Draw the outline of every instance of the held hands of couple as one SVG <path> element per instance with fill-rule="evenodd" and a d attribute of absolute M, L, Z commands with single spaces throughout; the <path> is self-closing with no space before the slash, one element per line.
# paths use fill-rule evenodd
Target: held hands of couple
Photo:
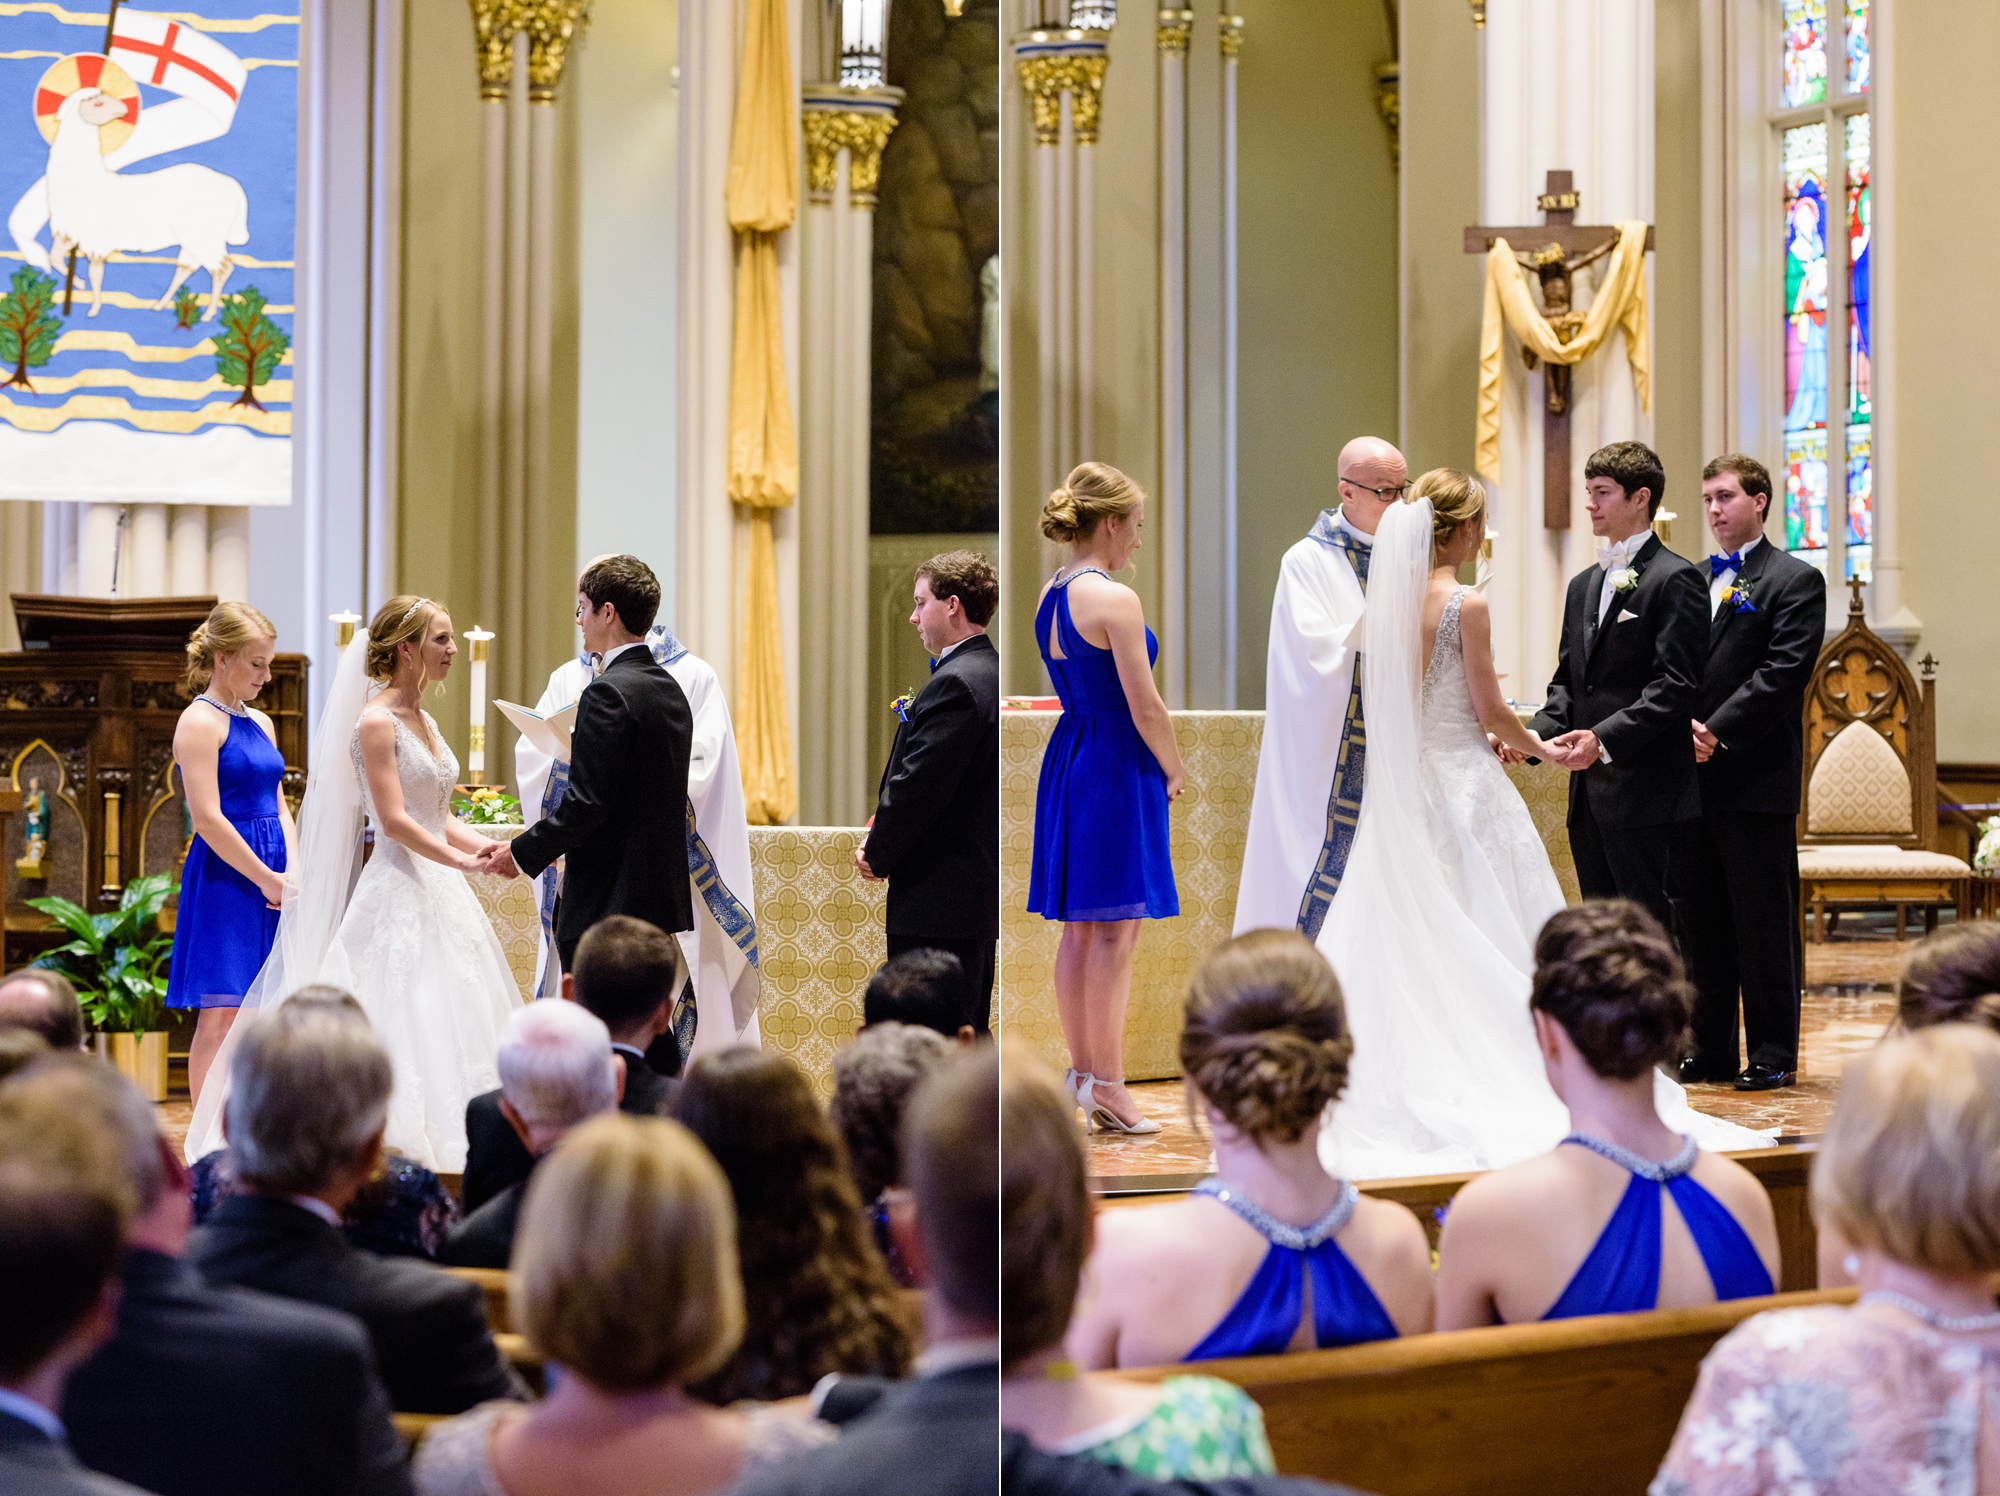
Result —
<path fill-rule="evenodd" d="M 1550 759 L 1571 772 L 1580 772 L 1599 762 L 1601 745 L 1595 733 L 1585 728 L 1561 734 L 1548 742 Z"/>
<path fill-rule="evenodd" d="M 507 880 L 519 876 L 519 870 L 512 856 L 509 843 L 492 840 L 471 856 L 471 864 L 467 871 L 494 875 Z"/>

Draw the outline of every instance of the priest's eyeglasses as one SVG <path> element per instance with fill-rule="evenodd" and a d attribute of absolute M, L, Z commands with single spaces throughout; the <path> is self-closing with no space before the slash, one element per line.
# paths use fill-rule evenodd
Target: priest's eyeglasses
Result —
<path fill-rule="evenodd" d="M 1336 481 L 1347 484 L 1363 491 L 1369 492 L 1386 501 L 1400 502 L 1407 496 L 1409 484 L 1378 488 L 1367 485 L 1343 476 Z"/>

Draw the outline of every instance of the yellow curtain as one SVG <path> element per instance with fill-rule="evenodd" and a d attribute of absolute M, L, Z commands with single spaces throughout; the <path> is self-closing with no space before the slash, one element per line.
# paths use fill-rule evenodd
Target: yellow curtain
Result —
<path fill-rule="evenodd" d="M 1499 471 L 1502 320 L 1513 330 L 1525 349 L 1547 363 L 1576 364 L 1597 350 L 1615 327 L 1625 331 L 1627 354 L 1643 410 L 1650 410 L 1650 357 L 1644 272 L 1646 224 L 1640 220 L 1620 224 L 1619 240 L 1603 282 L 1576 335 L 1566 343 L 1537 307 L 1524 272 L 1505 239 L 1496 239 L 1488 251 L 1481 345 L 1475 464 L 1480 474 L 1496 479 Z"/>
<path fill-rule="evenodd" d="M 749 820 L 754 824 L 780 824 L 795 815 L 797 802 L 786 688 L 781 615 L 772 527 L 774 511 L 794 503 L 798 486 L 798 456 L 784 359 L 777 236 L 793 224 L 797 195 L 796 96 L 792 84 L 784 0 L 750 0 L 726 188 L 727 217 L 737 235 L 736 300 L 733 336 L 727 483 L 729 498 L 750 511 L 751 529 L 735 724 Z"/>

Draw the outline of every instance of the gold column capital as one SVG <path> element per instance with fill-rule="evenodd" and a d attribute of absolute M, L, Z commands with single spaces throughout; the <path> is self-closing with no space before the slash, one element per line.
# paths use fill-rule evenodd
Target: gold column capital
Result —
<path fill-rule="evenodd" d="M 849 151 L 849 190 L 851 206 L 871 209 L 876 205 L 882 155 L 888 139 L 899 123 L 895 110 L 903 95 L 901 89 L 859 90 L 817 85 L 807 93 L 802 110 L 802 131 L 806 144 L 809 200 L 830 203 L 836 184 L 839 151 Z"/>
<path fill-rule="evenodd" d="M 1102 41 L 1085 41 L 1083 33 L 1072 32 L 1059 39 L 1044 33 L 1031 34 L 1035 48 L 1017 53 L 1016 71 L 1032 105 L 1037 141 L 1044 146 L 1058 144 L 1060 137 L 1061 96 L 1070 93 L 1073 126 L 1078 144 L 1094 144 L 1097 139 L 1101 115 L 1102 91 L 1109 58 Z M 1057 42 L 1053 48 L 1041 44 Z"/>
<path fill-rule="evenodd" d="M 529 80 L 528 96 L 531 102 L 549 104 L 554 102 L 571 49 L 581 38 L 589 19 L 590 0 L 523 0 L 523 28 L 530 35 Z"/>
<path fill-rule="evenodd" d="M 525 6 L 520 0 L 469 0 L 474 21 L 480 97 L 487 101 L 504 101 L 508 94 L 513 70 L 513 39 L 523 29 Z"/>
<path fill-rule="evenodd" d="M 1186 53 L 1189 47 L 1195 13 L 1190 9 L 1178 9 L 1167 7 L 1158 10 L 1156 26 L 1156 40 L 1159 51 Z"/>
<path fill-rule="evenodd" d="M 1226 58 L 1236 58 L 1241 50 L 1244 21 L 1243 16 L 1226 14 L 1218 16 L 1220 52 Z"/>

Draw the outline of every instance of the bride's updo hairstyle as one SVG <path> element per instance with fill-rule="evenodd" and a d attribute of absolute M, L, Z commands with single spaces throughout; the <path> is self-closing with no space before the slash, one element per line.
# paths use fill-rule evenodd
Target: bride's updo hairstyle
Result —
<path fill-rule="evenodd" d="M 398 646 L 406 641 L 420 646 L 439 605 L 427 598 L 406 594 L 390 598 L 370 621 L 366 663 L 367 673 L 372 679 L 386 683 L 394 676 L 398 662 Z"/>
<path fill-rule="evenodd" d="M 1560 911 L 1545 923 L 1536 942 L 1536 965 L 1530 1006 L 1559 1022 L 1593 1072 L 1604 1079 L 1631 1080 L 1682 1054 L 1696 996 L 1677 951 L 1656 919 L 1642 907 L 1627 900 L 1597 900 Z"/>
<path fill-rule="evenodd" d="M 225 601 L 217 604 L 205 621 L 191 632 L 186 647 L 187 663 L 183 682 L 192 693 L 202 691 L 210 684 L 218 659 L 233 655 L 258 639 L 276 640 L 276 630 L 267 617 L 246 602 Z"/>
<path fill-rule="evenodd" d="M 1057 542 L 1072 543 L 1087 539 L 1104 519 L 1130 515 L 1146 498 L 1139 486 L 1118 470 L 1104 463 L 1084 462 L 1072 470 L 1063 486 L 1050 494 L 1042 509 L 1041 534 Z"/>
<path fill-rule="evenodd" d="M 1972 1022 L 2000 1031 L 2000 924 L 1982 920 L 1944 926 L 1918 943 L 1906 961 L 1897 982 L 1898 1016 L 1904 1028 L 1913 1031 L 1949 1022 Z"/>
<path fill-rule="evenodd" d="M 1412 486 L 1407 497 L 1407 503 L 1427 498 L 1433 503 L 1433 546 L 1443 545 L 1460 526 L 1484 516 L 1487 509 L 1486 493 L 1482 484 L 1474 476 L 1459 470 L 1440 467 L 1422 474 Z"/>
<path fill-rule="evenodd" d="M 1289 1143 L 1298 1140 L 1345 1088 L 1353 1046 L 1339 983 L 1325 957 L 1296 930 L 1265 929 L 1248 932 L 1215 948 L 1195 972 L 1186 999 L 1179 1056 L 1186 1079 L 1231 1126 L 1250 1139 Z"/>

